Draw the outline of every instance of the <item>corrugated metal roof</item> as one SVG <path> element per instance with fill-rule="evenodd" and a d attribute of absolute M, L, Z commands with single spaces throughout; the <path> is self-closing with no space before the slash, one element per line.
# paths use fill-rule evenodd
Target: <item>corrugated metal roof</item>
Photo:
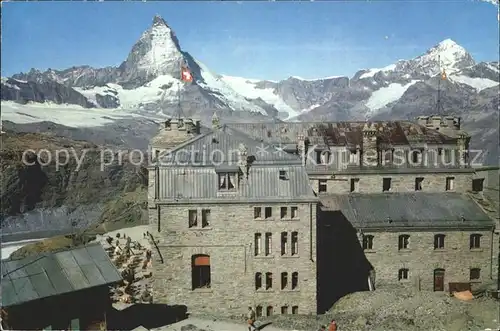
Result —
<path fill-rule="evenodd" d="M 215 168 L 199 168 L 191 167 L 179 168 L 167 167 L 159 169 L 160 189 L 160 199 L 204 199 L 209 200 L 216 199 L 221 200 L 254 199 L 256 198 L 264 200 L 268 198 L 278 199 L 280 198 L 287 199 L 316 198 L 311 186 L 305 169 L 301 165 L 265 166 L 254 165 L 250 166 L 247 180 L 240 172 L 239 187 L 233 194 L 229 192 L 222 194 L 219 190 L 219 183 L 218 174 Z M 288 179 L 284 180 L 280 179 L 280 171 L 285 171 Z"/>
<path fill-rule="evenodd" d="M 336 195 L 321 198 L 322 210 L 341 211 L 350 222 L 359 227 L 395 227 L 444 226 L 493 226 L 493 222 L 478 205 L 465 194 L 457 193 L 430 193 L 417 192 L 413 193 L 391 193 Z"/>
<path fill-rule="evenodd" d="M 29 301 L 79 290 L 119 282 L 122 278 L 120 274 L 100 244 L 96 243 L 70 250 L 30 257 L 18 260 L 1 260 L 2 287 L 2 306 L 18 305 Z"/>

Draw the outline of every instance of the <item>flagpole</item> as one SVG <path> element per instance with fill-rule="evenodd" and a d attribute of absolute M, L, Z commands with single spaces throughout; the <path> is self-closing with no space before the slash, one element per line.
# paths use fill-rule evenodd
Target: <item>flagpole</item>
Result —
<path fill-rule="evenodd" d="M 181 89 L 180 82 L 180 81 L 177 82 L 178 88 L 178 120 L 182 119 L 181 118 L 181 110 L 182 112 L 181 103 L 181 92 L 180 87 Z M 183 66 L 182 59 L 180 59 L 180 77 L 181 81 L 183 79 L 182 74 L 183 76 Z"/>

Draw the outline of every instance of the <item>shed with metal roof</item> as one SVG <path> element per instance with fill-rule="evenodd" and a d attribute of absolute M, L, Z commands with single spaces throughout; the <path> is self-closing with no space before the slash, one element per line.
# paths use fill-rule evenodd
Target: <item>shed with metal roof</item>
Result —
<path fill-rule="evenodd" d="M 32 256 L 22 259 L 1 261 L 2 291 L 1 299 L 2 304 L 8 315 L 6 323 L 12 328 L 18 329 L 65 328 L 76 323 L 82 325 L 103 316 L 104 312 L 111 306 L 109 291 L 109 286 L 120 282 L 122 278 L 119 272 L 113 264 L 107 253 L 99 243 L 95 243 L 77 248 Z"/>

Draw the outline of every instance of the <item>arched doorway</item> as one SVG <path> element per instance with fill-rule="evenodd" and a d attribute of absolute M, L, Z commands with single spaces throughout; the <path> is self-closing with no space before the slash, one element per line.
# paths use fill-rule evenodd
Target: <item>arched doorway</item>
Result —
<path fill-rule="evenodd" d="M 198 254 L 192 256 L 192 289 L 210 288 L 211 284 L 211 276 L 210 255 Z"/>
<path fill-rule="evenodd" d="M 445 269 L 439 268 L 434 270 L 434 291 L 444 291 L 444 285 Z"/>

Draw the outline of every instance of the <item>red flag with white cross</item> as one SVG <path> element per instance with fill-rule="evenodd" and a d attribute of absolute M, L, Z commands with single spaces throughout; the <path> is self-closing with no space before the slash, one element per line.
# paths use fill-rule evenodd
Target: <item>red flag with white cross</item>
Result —
<path fill-rule="evenodd" d="M 185 82 L 191 82 L 193 81 L 193 77 L 191 72 L 187 66 L 183 66 L 181 69 L 181 80 Z"/>

